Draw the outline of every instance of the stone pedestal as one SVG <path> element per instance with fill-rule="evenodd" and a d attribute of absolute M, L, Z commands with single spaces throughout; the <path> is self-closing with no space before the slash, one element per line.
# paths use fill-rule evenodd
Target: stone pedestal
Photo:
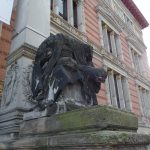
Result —
<path fill-rule="evenodd" d="M 77 149 L 82 150 L 80 149 L 91 150 L 134 150 L 132 149 L 139 150 L 148 150 L 147 146 L 149 145 L 150 141 L 150 136 L 146 135 L 138 134 L 136 133 L 138 126 L 138 121 L 136 117 L 131 113 L 124 112 L 110 107 L 102 106 L 97 106 L 95 107 L 87 108 L 56 115 L 49 117 L 44 117 L 36 119 L 29 120 L 25 120 L 21 123 L 19 135 L 9 140 L 1 140 L 0 145 L 0 149 L 7 150 L 19 150 L 23 149 L 28 150 L 35 150 L 35 149 L 39 150 L 43 149 L 44 150 L 63 150 L 61 149 L 68 150 Z"/>

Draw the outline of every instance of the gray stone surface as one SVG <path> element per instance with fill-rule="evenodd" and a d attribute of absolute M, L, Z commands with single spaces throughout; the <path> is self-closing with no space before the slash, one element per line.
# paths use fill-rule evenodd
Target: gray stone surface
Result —
<path fill-rule="evenodd" d="M 19 134 L 29 134 L 50 133 L 61 132 L 68 131 L 66 132 L 81 130 L 102 130 L 106 129 L 113 130 L 121 130 L 132 131 L 136 132 L 136 131 L 138 127 L 138 121 L 134 114 L 123 111 L 118 110 L 111 107 L 103 106 L 94 106 L 96 107 L 91 107 L 68 112 L 52 116 L 53 117 L 44 117 L 36 119 L 28 120 L 24 121 L 21 125 L 21 133 Z"/>
<path fill-rule="evenodd" d="M 81 149 L 92 150 L 99 149 L 118 150 L 122 149 L 126 150 L 128 147 L 128 150 L 132 150 L 135 148 L 139 148 L 136 150 L 146 150 L 146 145 L 150 142 L 150 138 L 148 136 L 144 135 L 139 135 L 135 133 L 130 132 L 112 131 L 103 131 L 91 132 L 87 131 L 89 132 L 81 133 L 68 134 L 66 133 L 53 135 L 47 134 L 49 133 L 40 136 L 36 136 L 34 135 L 26 137 L 22 137 L 20 140 L 16 140 L 16 141 L 10 144 L 11 143 L 5 143 L 5 147 L 15 149 L 28 149 L 26 150 L 35 149 L 66 149 L 70 150 L 75 149 Z"/>
<path fill-rule="evenodd" d="M 27 120 L 21 123 L 20 131 L 18 136 L 12 140 L 10 139 L 5 141 L 0 139 L 0 149 L 3 150 L 54 150 L 71 150 L 75 149 L 82 150 L 82 149 L 87 150 L 148 150 L 147 147 L 150 142 L 150 136 L 148 135 L 137 134 L 136 131 L 138 122 L 136 117 L 131 113 L 123 112 L 116 109 L 104 106 L 96 106 L 98 107 L 93 107 L 85 109 L 82 109 L 52 116 L 53 117 L 42 117 L 37 119 Z"/>
<path fill-rule="evenodd" d="M 7 141 L 11 139 L 13 139 L 19 134 L 20 128 L 20 123 L 21 123 L 23 119 L 23 115 L 22 112 L 21 112 L 18 110 L 10 110 L 8 111 L 4 110 L 6 111 L 1 112 L 3 111 L 0 111 L 0 141 Z"/>
<path fill-rule="evenodd" d="M 32 65 L 32 60 L 28 58 L 24 57 L 23 57 L 19 59 L 14 63 L 12 64 L 7 68 L 7 73 L 5 81 L 3 95 L 1 105 L 1 111 L 7 109 L 8 111 L 10 110 L 20 108 L 18 109 L 26 110 L 26 111 L 35 106 L 32 100 L 31 99 L 32 95 L 31 88 L 30 82 L 31 83 Z"/>

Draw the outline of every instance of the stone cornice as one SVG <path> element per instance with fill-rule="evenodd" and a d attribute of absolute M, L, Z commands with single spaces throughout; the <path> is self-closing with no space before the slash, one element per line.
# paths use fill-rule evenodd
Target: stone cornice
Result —
<path fill-rule="evenodd" d="M 97 13 L 99 13 L 114 26 L 114 28 L 118 29 L 119 32 L 120 30 L 120 32 L 124 30 L 125 30 L 128 35 L 128 38 L 136 39 L 134 40 L 137 41 L 142 49 L 141 48 L 142 53 L 144 49 L 145 51 L 146 47 L 144 43 L 133 31 L 129 26 L 125 24 L 125 23 L 114 11 L 105 1 L 98 1 L 98 6 L 97 4 L 96 9 Z"/>
<path fill-rule="evenodd" d="M 108 21 L 118 32 L 121 32 L 122 31 L 122 27 L 121 27 L 119 22 L 115 19 L 113 18 L 117 16 L 113 16 L 116 14 L 112 13 L 112 12 L 111 8 L 104 2 L 98 2 L 101 4 L 96 7 L 96 12 L 98 13 Z"/>
<path fill-rule="evenodd" d="M 73 37 L 83 42 L 85 42 L 87 40 L 86 35 L 82 32 L 81 32 L 76 28 L 71 25 L 61 17 L 58 15 L 52 12 L 51 13 L 51 20 L 50 18 L 51 22 L 52 23 L 60 29 L 64 31 Z"/>
<path fill-rule="evenodd" d="M 121 60 L 114 56 L 110 53 L 106 51 L 106 48 L 105 50 L 102 46 L 100 49 L 101 49 L 102 57 L 102 58 L 104 62 L 107 61 L 111 63 L 111 69 L 114 69 L 116 72 L 118 69 L 118 73 L 120 73 L 124 76 L 127 77 L 128 72 L 123 64 L 123 62 Z M 120 69 L 121 72 L 119 72 Z M 107 67 L 109 67 L 108 65 Z M 104 64 L 105 66 L 105 63 Z"/>
<path fill-rule="evenodd" d="M 11 64 L 21 57 L 24 56 L 33 60 L 34 60 L 36 53 L 36 48 L 31 46 L 27 44 L 24 44 L 24 45 L 13 52 L 7 57 L 7 65 L 10 65 Z"/>
<path fill-rule="evenodd" d="M 136 75 L 136 79 L 149 87 L 150 90 L 150 81 L 148 80 L 144 77 L 137 73 Z"/>
<path fill-rule="evenodd" d="M 127 38 L 126 36 L 126 40 L 133 45 L 136 49 L 137 50 L 141 52 L 139 53 L 141 53 L 145 52 L 146 48 L 145 45 L 144 45 L 140 42 L 139 42 L 132 37 L 128 36 Z"/>

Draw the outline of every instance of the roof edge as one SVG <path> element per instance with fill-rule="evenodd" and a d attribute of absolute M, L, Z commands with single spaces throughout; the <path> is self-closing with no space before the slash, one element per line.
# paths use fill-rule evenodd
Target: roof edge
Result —
<path fill-rule="evenodd" d="M 121 0 L 123 3 L 131 13 L 138 22 L 140 25 L 142 29 L 143 29 L 149 26 L 149 23 L 148 22 L 139 9 L 133 1 L 134 0 Z"/>

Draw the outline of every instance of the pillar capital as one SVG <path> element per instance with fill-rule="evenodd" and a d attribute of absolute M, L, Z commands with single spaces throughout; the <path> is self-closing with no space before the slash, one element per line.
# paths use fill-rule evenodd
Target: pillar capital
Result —
<path fill-rule="evenodd" d="M 114 33 L 116 32 L 112 31 L 110 32 L 111 36 L 114 36 L 116 34 Z"/>
<path fill-rule="evenodd" d="M 119 74 L 116 76 L 118 81 L 119 80 L 121 79 L 121 75 Z"/>
<path fill-rule="evenodd" d="M 114 73 L 114 71 L 112 70 L 108 70 L 108 74 L 111 75 L 115 74 Z"/>
<path fill-rule="evenodd" d="M 108 26 L 106 24 L 102 27 L 106 30 L 107 30 Z"/>

